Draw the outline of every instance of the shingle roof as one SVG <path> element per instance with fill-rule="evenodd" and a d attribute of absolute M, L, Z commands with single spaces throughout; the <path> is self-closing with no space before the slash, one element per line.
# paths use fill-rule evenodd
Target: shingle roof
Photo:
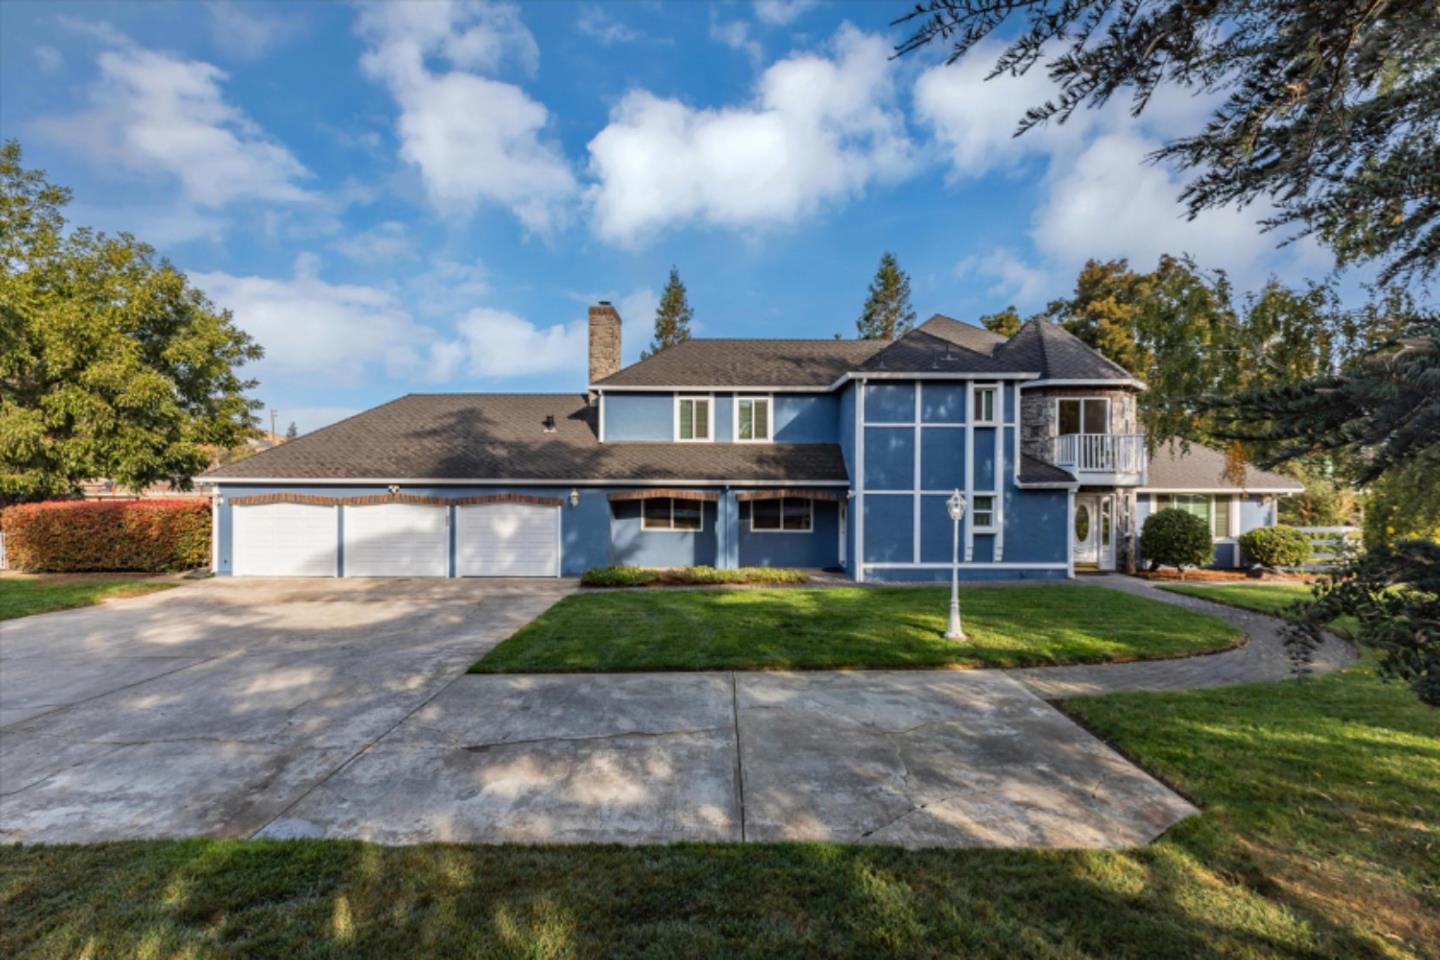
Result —
<path fill-rule="evenodd" d="M 1067 331 L 1046 319 L 1037 317 L 1027 321 L 1015 335 L 994 350 L 994 357 L 1010 368 L 1038 373 L 1042 379 L 1130 379 L 1131 374 Z"/>
<path fill-rule="evenodd" d="M 898 372 L 1003 373 L 1016 372 L 1014 368 L 993 358 L 987 353 L 980 353 L 934 335 L 922 329 L 915 329 L 908 332 L 868 359 L 858 368 L 862 371 L 871 372 L 889 371 Z"/>
<path fill-rule="evenodd" d="M 1226 477 L 1226 458 L 1224 453 L 1196 443 L 1190 443 L 1188 453 L 1182 451 L 1179 441 L 1169 441 L 1161 445 L 1149 461 L 1147 489 L 1180 491 L 1193 490 L 1218 490 L 1303 491 L 1303 485 L 1294 479 L 1246 465 L 1244 482 L 1237 484 Z"/>
<path fill-rule="evenodd" d="M 343 479 L 606 480 L 679 480 L 819 482 L 847 480 L 842 453 L 835 444 L 695 444 L 623 442 L 599 443 L 595 428 L 595 410 L 582 394 L 411 394 L 232 464 L 209 470 L 201 479 Z M 545 417 L 555 417 L 555 432 L 545 432 Z"/>
<path fill-rule="evenodd" d="M 998 345 L 1006 342 L 1006 338 L 982 327 L 967 323 L 936 313 L 918 329 L 962 347 L 984 354 L 991 354 Z"/>
<path fill-rule="evenodd" d="M 718 387 L 801 386 L 829 387 L 840 375 L 853 370 L 888 344 L 881 340 L 690 339 L 623 369 L 598 382 L 597 386 Z"/>
<path fill-rule="evenodd" d="M 1059 467 L 1028 454 L 1021 453 L 1019 481 L 1023 484 L 1037 483 L 1071 483 L 1076 482 L 1076 478 L 1067 471 Z"/>

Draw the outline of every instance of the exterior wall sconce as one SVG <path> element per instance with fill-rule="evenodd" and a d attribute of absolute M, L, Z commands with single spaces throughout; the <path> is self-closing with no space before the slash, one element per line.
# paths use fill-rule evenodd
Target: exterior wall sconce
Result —
<path fill-rule="evenodd" d="M 397 484 L 390 484 L 387 488 L 389 494 L 393 495 L 397 495 L 400 491 L 400 486 Z"/>
<path fill-rule="evenodd" d="M 580 499 L 580 494 L 577 488 L 572 488 L 569 495 L 569 502 L 572 508 L 577 507 Z"/>

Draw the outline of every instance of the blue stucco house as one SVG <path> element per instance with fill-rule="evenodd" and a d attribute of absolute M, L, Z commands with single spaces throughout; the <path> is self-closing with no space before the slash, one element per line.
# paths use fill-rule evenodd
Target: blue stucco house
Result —
<path fill-rule="evenodd" d="M 960 532 L 959 567 L 964 579 L 1054 579 L 1135 564 L 1139 526 L 1147 512 L 1172 504 L 1204 515 L 1216 532 L 1217 563 L 1238 564 L 1233 538 L 1245 529 L 1275 522 L 1274 498 L 1300 489 L 1292 480 L 1253 470 L 1240 485 L 1224 479 L 1223 457 L 1203 448 L 1165 448 L 1152 460 L 1135 418 L 1141 382 L 1056 325 L 1035 319 L 1009 338 L 939 315 L 894 341 L 693 339 L 621 369 L 619 313 L 603 301 L 589 309 L 589 389 L 572 394 L 411 394 L 201 477 L 214 485 L 215 569 L 221 575 L 308 576 L 575 576 L 602 564 L 841 568 L 858 581 L 945 580 L 951 568 L 952 528 L 944 500 L 958 488 L 969 503 Z"/>

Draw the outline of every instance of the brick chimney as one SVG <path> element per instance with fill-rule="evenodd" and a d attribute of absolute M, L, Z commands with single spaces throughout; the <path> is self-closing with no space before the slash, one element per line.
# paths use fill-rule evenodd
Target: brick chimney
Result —
<path fill-rule="evenodd" d="M 589 382 L 593 384 L 617 372 L 621 366 L 621 316 L 609 301 L 600 301 L 588 309 L 589 349 Z"/>

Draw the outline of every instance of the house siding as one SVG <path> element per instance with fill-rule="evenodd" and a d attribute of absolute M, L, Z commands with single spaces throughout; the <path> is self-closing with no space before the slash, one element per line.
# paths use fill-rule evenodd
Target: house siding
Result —
<path fill-rule="evenodd" d="M 750 503 L 739 503 L 738 556 L 740 566 L 800 567 L 816 568 L 833 567 L 839 562 L 838 519 L 840 504 L 830 501 L 814 501 L 812 531 L 808 533 L 752 532 L 750 528 Z"/>
<path fill-rule="evenodd" d="M 1274 496 L 1255 494 L 1238 496 L 1239 535 L 1255 529 L 1274 525 L 1278 522 L 1277 504 Z M 1211 567 L 1223 569 L 1237 568 L 1243 565 L 1244 560 L 1238 541 L 1223 538 L 1216 541 L 1211 563 Z M 1165 494 L 1146 494 L 1138 494 L 1134 548 L 1139 565 L 1145 562 L 1139 550 L 1138 538 L 1143 529 L 1145 520 L 1154 512 L 1157 497 Z M 1186 491 L 1174 491 L 1183 495 Z"/>

